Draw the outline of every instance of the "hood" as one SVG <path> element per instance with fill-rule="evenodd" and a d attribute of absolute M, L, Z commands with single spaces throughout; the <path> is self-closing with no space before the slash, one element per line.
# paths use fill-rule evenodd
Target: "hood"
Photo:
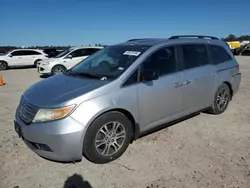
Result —
<path fill-rule="evenodd" d="M 48 108 L 49 107 L 60 106 L 70 100 L 80 96 L 100 87 L 110 82 L 110 81 L 95 79 L 82 78 L 64 75 L 65 74 L 58 74 L 36 83 L 26 90 L 23 96 L 28 102 L 35 106 L 40 107 Z"/>
<path fill-rule="evenodd" d="M 39 64 L 47 62 L 51 62 L 59 59 L 61 58 L 47 58 L 49 59 L 44 59 L 40 61 L 39 60 Z"/>

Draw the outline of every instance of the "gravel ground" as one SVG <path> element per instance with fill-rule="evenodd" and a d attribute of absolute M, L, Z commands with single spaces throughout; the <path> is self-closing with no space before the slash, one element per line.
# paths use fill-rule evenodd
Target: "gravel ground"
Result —
<path fill-rule="evenodd" d="M 224 114 L 217 116 L 205 114 L 201 114 L 187 120 L 144 137 L 131 144 L 128 149 L 121 158 L 108 164 L 102 165 L 93 164 L 84 159 L 79 163 L 60 164 L 46 160 L 38 156 L 28 149 L 23 142 L 16 134 L 13 128 L 13 119 L 15 110 L 21 95 L 31 84 L 41 79 L 35 69 L 16 69 L 0 72 L 7 85 L 0 87 L 0 187 L 3 188 L 49 188 L 70 187 L 69 184 L 73 184 L 77 187 L 86 188 L 109 188 L 113 187 L 120 188 L 136 187 L 143 188 L 200 188 L 204 187 L 213 188 L 250 188 L 250 125 L 250 82 L 246 80 L 250 79 L 250 57 L 236 57 L 239 61 L 243 78 L 240 90 L 235 96 L 228 109 Z"/>

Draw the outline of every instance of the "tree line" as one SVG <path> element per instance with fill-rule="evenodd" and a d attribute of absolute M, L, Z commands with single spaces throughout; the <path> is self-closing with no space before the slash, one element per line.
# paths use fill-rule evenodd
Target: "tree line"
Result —
<path fill-rule="evenodd" d="M 250 35 L 245 35 L 237 36 L 233 34 L 229 34 L 227 37 L 220 39 L 226 42 L 237 41 L 250 41 Z M 54 48 L 59 50 L 63 50 L 67 49 L 71 47 L 70 45 L 66 46 L 36 46 L 24 47 L 27 49 L 45 49 Z M 22 48 L 21 46 L 0 46 L 0 53 L 4 53 L 15 49 Z M 102 44 L 96 44 L 93 46 L 104 46 L 104 47 L 108 45 Z"/>
<path fill-rule="evenodd" d="M 27 47 L 19 46 L 0 46 L 0 53 L 4 53 L 15 49 L 25 48 L 26 49 L 40 49 L 42 50 L 47 49 L 51 49 L 51 48 L 59 50 L 64 50 L 69 48 L 73 46 L 67 45 L 69 46 L 54 46 L 50 45 L 52 46 L 31 46 Z M 108 45 L 102 44 L 95 44 L 94 46 L 104 46 L 104 47 Z M 87 45 L 89 46 L 93 46 L 94 45 Z"/>
<path fill-rule="evenodd" d="M 243 41 L 250 41 L 250 35 L 245 35 L 237 36 L 233 34 L 230 34 L 226 37 L 221 39 L 227 42 L 238 41 L 242 42 Z"/>

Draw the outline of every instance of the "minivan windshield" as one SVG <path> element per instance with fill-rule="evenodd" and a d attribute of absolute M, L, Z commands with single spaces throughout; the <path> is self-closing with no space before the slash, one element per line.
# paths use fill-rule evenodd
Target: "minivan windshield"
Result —
<path fill-rule="evenodd" d="M 86 59 L 82 61 L 78 64 L 65 73 L 65 74 L 69 73 L 73 75 L 79 75 L 98 78 L 114 79 L 120 76 L 135 60 L 147 50 L 150 46 L 140 45 L 117 45 L 115 46 L 109 46 L 97 52 L 90 56 Z"/>
<path fill-rule="evenodd" d="M 56 56 L 53 58 L 60 58 L 64 56 L 72 51 L 72 49 L 68 49 L 66 50 L 65 50 L 60 53 Z"/>

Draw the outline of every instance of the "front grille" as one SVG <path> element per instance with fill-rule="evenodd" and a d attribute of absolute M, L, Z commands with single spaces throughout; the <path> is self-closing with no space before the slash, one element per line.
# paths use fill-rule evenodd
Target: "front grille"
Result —
<path fill-rule="evenodd" d="M 48 148 L 50 147 L 45 144 L 36 143 L 28 141 L 35 149 L 40 150 L 51 152 L 54 152 L 50 149 L 52 148 Z"/>
<path fill-rule="evenodd" d="M 29 124 L 32 122 L 38 110 L 38 109 L 27 102 L 22 98 L 18 108 L 19 114 L 20 119 L 26 124 L 28 125 Z"/>

